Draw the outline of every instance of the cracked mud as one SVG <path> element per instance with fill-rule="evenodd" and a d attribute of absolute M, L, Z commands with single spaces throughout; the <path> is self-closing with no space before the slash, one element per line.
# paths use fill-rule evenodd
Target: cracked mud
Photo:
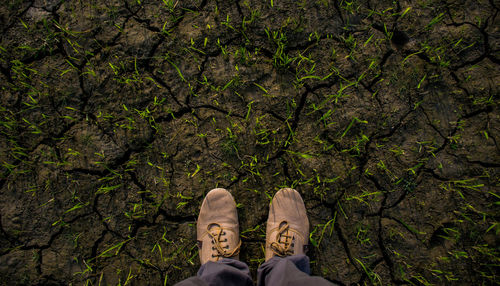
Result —
<path fill-rule="evenodd" d="M 0 285 L 170 285 L 195 274 L 199 266 L 196 244 L 196 219 L 204 194 L 214 187 L 229 188 L 238 205 L 242 241 L 241 259 L 248 263 L 254 275 L 264 258 L 265 226 L 270 198 L 281 187 L 293 187 L 303 195 L 311 224 L 310 251 L 312 273 L 342 285 L 421 285 L 452 284 L 485 285 L 499 284 L 500 244 L 500 124 L 499 101 L 500 30 L 499 5 L 494 1 L 358 1 L 326 0 L 310 1 L 108 0 L 104 1 L 10 0 L 0 8 L 0 86 L 2 93 L 0 100 Z"/>

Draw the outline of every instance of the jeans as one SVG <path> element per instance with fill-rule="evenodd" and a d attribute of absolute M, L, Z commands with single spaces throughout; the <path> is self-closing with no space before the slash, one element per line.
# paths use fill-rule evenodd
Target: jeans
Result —
<path fill-rule="evenodd" d="M 292 286 L 301 285 L 312 285 L 317 286 L 336 285 L 320 277 L 314 276 L 310 276 L 309 258 L 304 255 L 295 255 L 282 258 L 276 256 L 261 265 L 258 270 L 257 277 L 257 285 L 260 286 L 270 285 L 275 286 L 288 285 Z M 206 286 L 225 285 L 252 286 L 253 283 L 248 266 L 243 262 L 237 260 L 224 258 L 220 261 L 216 262 L 209 261 L 201 266 L 196 276 L 187 279 L 176 284 L 178 286 L 193 286 L 195 285 Z"/>

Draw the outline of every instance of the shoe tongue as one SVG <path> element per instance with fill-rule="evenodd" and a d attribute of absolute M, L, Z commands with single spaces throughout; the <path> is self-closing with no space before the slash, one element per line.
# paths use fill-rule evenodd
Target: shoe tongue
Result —
<path fill-rule="evenodd" d="M 216 223 L 215 223 L 208 225 L 207 228 L 208 233 L 213 237 L 217 237 L 219 238 L 226 234 L 225 233 L 224 229 L 218 224 Z"/>
<path fill-rule="evenodd" d="M 208 225 L 207 228 L 210 231 L 220 231 L 218 230 L 222 229 L 221 225 L 217 223 L 212 223 Z"/>

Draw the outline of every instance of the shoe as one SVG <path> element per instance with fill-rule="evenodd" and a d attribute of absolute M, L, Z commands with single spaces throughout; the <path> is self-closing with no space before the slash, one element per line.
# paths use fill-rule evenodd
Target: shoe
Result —
<path fill-rule="evenodd" d="M 239 235 L 239 228 L 236 204 L 231 194 L 226 189 L 218 188 L 210 191 L 206 196 L 202 204 L 198 218 L 197 225 L 197 239 L 201 264 L 204 264 L 209 261 L 217 261 L 224 258 L 228 258 L 239 259 L 239 253 L 241 242 Z"/>
<path fill-rule="evenodd" d="M 292 255 L 305 254 L 307 250 L 309 237 L 309 223 L 304 203 L 299 193 L 293 189 L 288 188 L 280 190 L 276 193 L 270 205 L 266 231 L 266 237 L 265 260 L 267 261 L 274 256 L 278 256 L 283 257 Z"/>

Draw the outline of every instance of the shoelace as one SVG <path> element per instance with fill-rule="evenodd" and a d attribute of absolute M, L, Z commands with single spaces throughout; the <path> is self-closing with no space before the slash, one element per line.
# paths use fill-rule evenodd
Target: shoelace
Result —
<path fill-rule="evenodd" d="M 293 247 L 293 245 L 292 240 L 293 236 L 289 234 L 289 225 L 285 220 L 280 227 L 279 226 L 278 232 L 276 235 L 276 239 L 270 245 L 271 249 L 275 255 L 282 257 L 286 256 L 293 255 L 294 251 L 289 247 Z M 284 241 L 281 240 L 284 238 Z"/>
<path fill-rule="evenodd" d="M 239 254 L 241 243 L 241 239 L 237 246 L 233 250 L 229 251 L 229 245 L 222 246 L 222 242 L 227 242 L 227 238 L 221 241 L 221 237 L 227 233 L 223 229 L 219 224 L 211 224 L 207 226 L 207 231 L 208 235 L 212 238 L 212 250 L 216 250 L 217 254 L 212 254 L 212 257 L 222 257 L 229 258 Z M 216 227 L 215 231 L 212 230 Z"/>

